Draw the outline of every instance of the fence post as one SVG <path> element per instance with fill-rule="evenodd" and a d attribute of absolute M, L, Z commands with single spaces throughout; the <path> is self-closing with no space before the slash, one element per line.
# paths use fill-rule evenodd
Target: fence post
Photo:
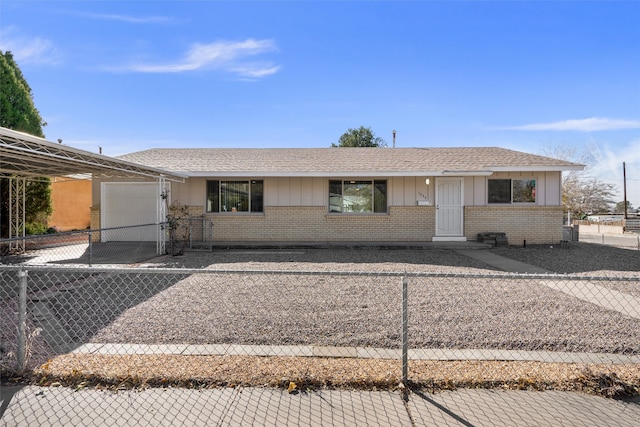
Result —
<path fill-rule="evenodd" d="M 408 281 L 406 277 L 402 277 L 402 383 L 404 386 L 404 391 L 403 396 L 406 401 L 408 398 L 408 325 Z"/>
<path fill-rule="evenodd" d="M 91 266 L 92 266 L 92 239 L 93 241 L 92 235 L 92 231 L 93 230 L 89 229 L 88 236 L 88 265 Z"/>
<path fill-rule="evenodd" d="M 27 303 L 27 279 L 28 271 L 24 270 L 18 270 L 19 286 L 18 317 L 18 339 L 17 358 L 18 368 L 21 372 L 25 368 L 26 354 L 26 325 Z"/>

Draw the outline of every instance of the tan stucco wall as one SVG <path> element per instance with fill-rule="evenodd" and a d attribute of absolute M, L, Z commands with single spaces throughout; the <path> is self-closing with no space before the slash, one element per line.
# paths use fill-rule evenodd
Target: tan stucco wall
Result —
<path fill-rule="evenodd" d="M 52 215 L 48 218 L 48 227 L 55 227 L 60 231 L 78 230 L 85 229 L 90 226 L 90 210 L 92 202 L 91 186 L 92 184 L 90 180 L 67 180 L 63 181 L 54 179 L 51 185 L 51 196 L 53 211 Z"/>
<path fill-rule="evenodd" d="M 598 223 L 589 225 L 581 224 L 579 226 L 579 234 L 594 234 L 617 235 L 624 235 L 624 227 L 619 225 L 610 225 Z"/>

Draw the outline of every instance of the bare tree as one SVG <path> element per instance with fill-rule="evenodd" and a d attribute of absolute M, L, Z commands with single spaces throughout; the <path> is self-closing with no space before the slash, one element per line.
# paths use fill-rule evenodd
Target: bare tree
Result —
<path fill-rule="evenodd" d="M 562 180 L 562 202 L 564 211 L 570 213 L 571 217 L 584 218 L 587 214 L 609 212 L 615 202 L 614 198 L 617 192 L 617 187 L 613 184 L 604 182 L 589 175 L 591 167 L 596 163 L 595 150 L 587 145 L 584 150 L 580 151 L 574 147 L 562 145 L 543 149 L 541 154 L 550 157 L 586 165 L 584 171 L 572 171 L 563 173 Z"/>
<path fill-rule="evenodd" d="M 563 193 L 562 197 L 563 207 L 575 217 L 582 218 L 591 213 L 601 213 L 610 212 L 616 193 L 615 185 L 603 182 L 596 179 L 582 179 L 574 177 L 567 177 L 567 179 L 563 179 Z"/>

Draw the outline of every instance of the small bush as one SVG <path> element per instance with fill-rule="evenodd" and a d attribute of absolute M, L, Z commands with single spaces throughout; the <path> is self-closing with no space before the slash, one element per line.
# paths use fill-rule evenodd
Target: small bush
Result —
<path fill-rule="evenodd" d="M 26 223 L 25 228 L 25 234 L 28 235 L 36 235 L 47 234 L 49 229 L 49 228 L 46 223 L 32 222 L 34 223 Z"/>

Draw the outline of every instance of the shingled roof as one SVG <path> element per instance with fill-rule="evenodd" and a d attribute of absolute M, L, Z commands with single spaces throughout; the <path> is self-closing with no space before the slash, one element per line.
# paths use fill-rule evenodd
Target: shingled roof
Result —
<path fill-rule="evenodd" d="M 583 165 L 547 157 L 496 147 L 434 148 L 340 148 L 267 148 L 263 149 L 183 148 L 167 148 L 151 149 L 119 156 L 122 160 L 192 176 L 393 176 L 488 175 L 500 171 L 548 171 L 581 170 Z"/>

